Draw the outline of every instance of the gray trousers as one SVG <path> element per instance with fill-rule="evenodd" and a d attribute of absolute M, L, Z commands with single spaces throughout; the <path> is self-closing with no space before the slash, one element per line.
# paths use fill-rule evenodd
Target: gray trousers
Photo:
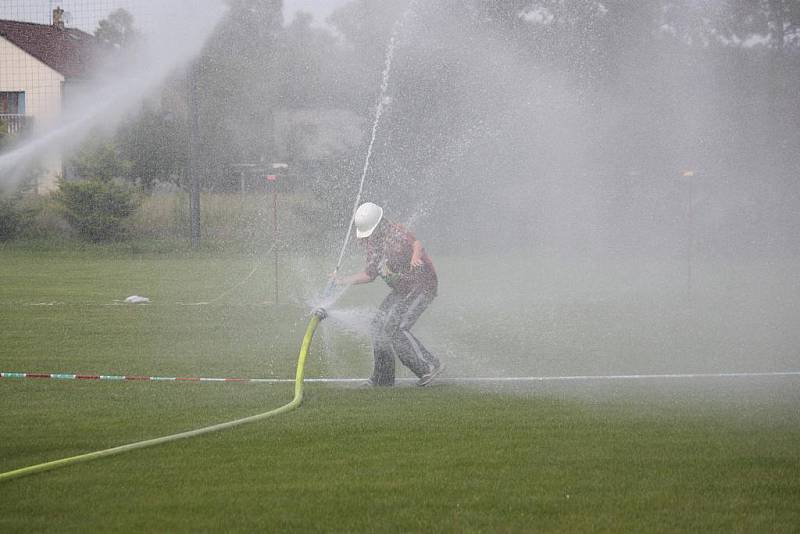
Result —
<path fill-rule="evenodd" d="M 425 348 L 422 343 L 409 331 L 435 297 L 428 292 L 415 292 L 405 295 L 393 291 L 382 302 L 372 324 L 374 367 L 371 381 L 374 385 L 385 386 L 393 386 L 395 379 L 395 356 L 419 378 L 439 365 L 439 360 Z"/>

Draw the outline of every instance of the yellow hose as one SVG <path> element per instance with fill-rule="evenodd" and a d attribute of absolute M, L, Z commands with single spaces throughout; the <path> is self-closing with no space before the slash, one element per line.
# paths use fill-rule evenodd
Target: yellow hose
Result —
<path fill-rule="evenodd" d="M 324 310 L 318 309 L 313 314 L 306 330 L 301 347 L 297 365 L 294 398 L 287 404 L 267 412 L 206 427 L 180 433 L 123 445 L 112 448 L 46 462 L 10 471 L 0 474 L 0 482 L 14 478 L 20 477 L 92 460 L 174 441 L 206 434 L 261 420 L 291 411 L 300 406 L 303 399 L 303 390 L 304 368 L 308 351 L 315 331 L 319 323 L 325 316 Z"/>

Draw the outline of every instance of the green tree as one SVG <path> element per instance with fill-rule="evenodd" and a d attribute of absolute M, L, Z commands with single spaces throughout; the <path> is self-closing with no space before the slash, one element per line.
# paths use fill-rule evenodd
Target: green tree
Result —
<path fill-rule="evenodd" d="M 124 171 L 125 178 L 140 185 L 146 190 L 151 190 L 156 182 L 179 181 L 185 169 L 187 154 L 187 135 L 185 119 L 179 116 L 177 111 L 169 110 L 164 102 L 157 104 L 147 100 L 138 112 L 122 123 L 116 133 L 114 140 L 118 149 L 117 157 L 127 163 L 119 170 Z"/>
<path fill-rule="evenodd" d="M 134 28 L 134 18 L 129 12 L 122 8 L 118 8 L 110 13 L 106 19 L 100 20 L 94 34 L 99 41 L 109 47 L 118 48 L 126 48 L 136 43 L 140 36 L 139 32 Z"/>
<path fill-rule="evenodd" d="M 129 177 L 132 166 L 132 162 L 124 158 L 119 147 L 115 141 L 113 135 L 96 130 L 83 144 L 70 161 L 70 165 L 79 178 L 108 182 L 116 178 L 124 179 Z"/>
<path fill-rule="evenodd" d="M 256 160 L 271 152 L 273 113 L 278 96 L 276 88 L 278 84 L 274 64 L 278 49 L 277 43 L 282 23 L 281 0 L 231 0 L 229 12 L 220 23 L 194 68 L 194 73 L 198 99 L 199 133 L 198 166 L 207 183 L 213 177 L 224 177 L 232 164 Z"/>
<path fill-rule="evenodd" d="M 106 181 L 98 179 L 73 182 L 60 181 L 59 188 L 53 195 L 65 218 L 82 238 L 97 242 L 125 238 L 124 221 L 136 211 L 138 200 L 133 190 L 126 184 L 114 181 Z"/>

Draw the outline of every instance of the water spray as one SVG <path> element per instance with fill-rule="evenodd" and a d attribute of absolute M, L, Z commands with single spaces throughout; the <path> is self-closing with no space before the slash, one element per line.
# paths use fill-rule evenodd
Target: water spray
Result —
<path fill-rule="evenodd" d="M 383 71 L 382 71 L 380 92 L 378 100 L 370 138 L 358 189 L 344 240 L 331 279 L 323 293 L 323 300 L 327 300 L 332 293 L 335 283 L 335 278 L 341 266 L 345 252 L 351 236 L 356 211 L 361 201 L 366 177 L 370 164 L 374 145 L 377 135 L 378 128 L 383 114 L 384 106 L 389 104 L 391 100 L 387 95 L 392 63 L 398 37 L 407 18 L 412 13 L 413 1 L 411 6 L 394 24 L 387 48 Z"/>
<path fill-rule="evenodd" d="M 294 397 L 290 402 L 278 408 L 259 414 L 180 433 L 132 443 L 93 452 L 46 462 L 6 472 L 0 474 L 0 482 L 75 464 L 115 455 L 134 450 L 141 449 L 175 441 L 207 434 L 258 421 L 292 411 L 301 405 L 303 398 L 304 370 L 307 356 L 314 333 L 318 325 L 328 315 L 323 308 L 318 308 L 313 311 L 305 333 L 298 358 L 295 380 Z"/>
<path fill-rule="evenodd" d="M 167 78 L 177 68 L 187 63 L 199 53 L 203 45 L 227 10 L 222 4 L 215 2 L 204 3 L 204 9 L 197 9 L 196 4 L 185 0 L 176 0 L 164 4 L 156 26 L 138 46 L 127 51 L 124 56 L 101 62 L 94 67 L 98 75 L 83 86 L 82 92 L 71 95 L 69 104 L 56 122 L 37 132 L 23 143 L 0 155 L 0 185 L 13 185 L 20 176 L 16 171 L 23 165 L 53 150 L 59 151 L 70 150 L 78 146 L 96 126 L 108 127 L 119 121 Z M 204 16 L 192 18 L 192 23 L 188 24 L 185 15 L 187 11 Z"/>
<path fill-rule="evenodd" d="M 124 445 L 116 447 L 38 464 L 0 474 L 0 482 L 7 480 L 122 453 L 210 433 L 261 420 L 291 411 L 300 406 L 303 398 L 304 369 L 307 356 L 314 333 L 320 322 L 328 316 L 325 308 L 317 307 L 312 312 L 303 340 L 298 358 L 295 381 L 295 391 L 293 399 L 288 403 L 278 408 L 259 414 L 189 431 Z M 369 167 L 372 153 L 384 107 L 390 100 L 387 95 L 389 79 L 397 38 L 404 23 L 412 11 L 411 6 L 394 25 L 387 49 L 379 97 L 369 143 L 362 172 L 358 191 L 344 241 L 332 277 L 323 294 L 325 299 L 331 294 L 335 283 L 335 277 L 339 270 L 351 235 L 355 214 L 362 197 L 365 180 Z"/>

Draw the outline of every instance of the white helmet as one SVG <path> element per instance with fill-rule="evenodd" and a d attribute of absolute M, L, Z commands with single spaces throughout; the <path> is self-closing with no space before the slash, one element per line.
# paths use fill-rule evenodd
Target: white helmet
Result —
<path fill-rule="evenodd" d="M 356 235 L 358 239 L 369 237 L 378 225 L 382 218 L 383 214 L 383 209 L 375 204 L 368 201 L 357 208 L 354 217 L 354 223 L 356 227 Z"/>

